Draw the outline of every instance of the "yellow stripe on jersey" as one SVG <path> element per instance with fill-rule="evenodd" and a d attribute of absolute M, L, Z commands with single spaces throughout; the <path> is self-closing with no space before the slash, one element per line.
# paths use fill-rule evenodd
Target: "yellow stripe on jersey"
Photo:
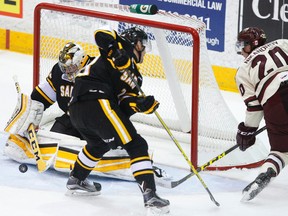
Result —
<path fill-rule="evenodd" d="M 40 89 L 37 85 L 35 88 L 40 95 L 44 98 L 45 98 L 46 101 L 52 105 L 52 103 L 53 105 L 55 101 L 51 100 L 41 89 L 41 87 Z"/>
<path fill-rule="evenodd" d="M 49 77 L 47 77 L 46 80 L 54 91 L 56 92 L 56 88 L 54 87 L 53 83 Z"/>
<path fill-rule="evenodd" d="M 100 99 L 98 100 L 105 114 L 112 124 L 120 138 L 122 142 L 122 144 L 126 144 L 132 140 L 132 139 L 126 128 L 123 123 L 119 118 L 117 114 L 111 108 L 109 101 L 105 99 Z"/>

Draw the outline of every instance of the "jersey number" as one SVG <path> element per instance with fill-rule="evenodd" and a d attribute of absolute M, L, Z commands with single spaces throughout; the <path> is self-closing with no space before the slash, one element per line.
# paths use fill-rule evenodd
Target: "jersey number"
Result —
<path fill-rule="evenodd" d="M 274 70 L 275 69 L 271 68 L 266 71 L 266 70 L 265 66 L 267 61 L 267 57 L 264 55 L 259 55 L 255 57 L 255 58 L 252 62 L 252 68 L 256 67 L 259 63 L 259 69 L 258 73 L 260 81 L 262 79 L 268 74 Z M 288 57 L 286 53 L 279 47 L 276 47 L 271 50 L 268 51 L 268 53 L 272 60 L 275 64 L 277 68 L 284 66 L 281 60 L 282 59 L 284 59 L 287 65 L 288 63 Z M 266 72 L 267 74 L 264 73 Z"/>

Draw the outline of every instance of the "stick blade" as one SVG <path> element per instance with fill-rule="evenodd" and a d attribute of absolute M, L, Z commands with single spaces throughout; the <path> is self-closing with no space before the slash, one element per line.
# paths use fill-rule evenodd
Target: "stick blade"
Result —
<path fill-rule="evenodd" d="M 40 173 L 45 171 L 50 167 L 46 166 L 46 164 L 43 160 L 39 160 L 38 162 L 37 160 L 37 166 L 38 170 Z"/>

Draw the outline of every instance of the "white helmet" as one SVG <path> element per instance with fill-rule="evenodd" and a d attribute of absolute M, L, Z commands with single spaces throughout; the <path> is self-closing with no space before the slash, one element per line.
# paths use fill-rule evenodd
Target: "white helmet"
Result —
<path fill-rule="evenodd" d="M 80 69 L 85 65 L 85 63 L 84 59 L 86 59 L 87 54 L 86 56 L 85 52 L 81 46 L 72 42 L 68 42 L 59 53 L 59 60 L 58 64 L 61 70 L 68 80 L 73 81 L 74 81 L 75 78 Z"/>

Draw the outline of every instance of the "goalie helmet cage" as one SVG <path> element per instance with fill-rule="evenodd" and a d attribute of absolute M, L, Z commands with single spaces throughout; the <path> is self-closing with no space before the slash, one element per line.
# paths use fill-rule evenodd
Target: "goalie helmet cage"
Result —
<path fill-rule="evenodd" d="M 43 3 L 36 5 L 34 13 L 34 49 L 33 68 L 34 78 L 33 83 L 34 87 L 44 80 L 53 66 L 58 60 L 58 54 L 66 42 L 72 41 L 80 44 L 89 55 L 94 56 L 100 55 L 93 36 L 95 30 L 104 26 L 114 29 L 120 33 L 124 30 L 136 25 L 147 33 L 152 43 L 152 51 L 146 54 L 144 61 L 139 67 L 144 80 L 142 88 L 146 95 L 153 95 L 160 102 L 159 113 L 178 141 L 183 144 L 183 148 L 190 157 L 193 165 L 197 167 L 236 144 L 235 135 L 238 123 L 223 99 L 212 70 L 209 60 L 206 42 L 205 23 L 191 17 L 160 11 L 154 15 L 146 15 L 131 13 L 128 6 L 115 4 L 101 3 L 81 3 L 73 2 L 68 5 Z M 233 167 L 248 168 L 259 166 L 267 153 L 264 149 L 261 142 L 257 140 L 258 144 L 246 151 L 245 156 L 237 150 L 206 168 L 212 170 L 225 170 Z M 155 115 L 148 115 L 136 114 L 131 118 L 140 134 L 170 139 L 168 135 L 162 127 Z"/>

